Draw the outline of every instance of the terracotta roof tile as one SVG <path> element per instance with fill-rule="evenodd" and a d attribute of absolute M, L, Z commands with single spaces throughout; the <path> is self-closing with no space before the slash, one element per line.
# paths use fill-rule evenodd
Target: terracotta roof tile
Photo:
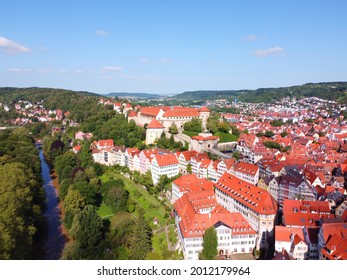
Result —
<path fill-rule="evenodd" d="M 165 128 L 158 120 L 154 119 L 148 124 L 147 129 L 161 129 Z"/>
<path fill-rule="evenodd" d="M 265 215 L 269 215 L 276 214 L 277 208 L 277 203 L 273 197 L 266 191 L 262 189 L 240 179 L 228 173 L 224 173 L 220 179 L 215 185 L 216 188 L 225 193 L 236 200 L 245 205 L 257 213 Z"/>
<path fill-rule="evenodd" d="M 175 154 L 157 154 L 156 153 L 155 158 L 159 166 L 175 165 L 179 163 L 177 158 Z"/>
<path fill-rule="evenodd" d="M 244 162 L 239 162 L 234 168 L 234 170 L 240 172 L 250 175 L 255 176 L 257 172 L 259 169 L 260 168 L 256 165 Z"/>

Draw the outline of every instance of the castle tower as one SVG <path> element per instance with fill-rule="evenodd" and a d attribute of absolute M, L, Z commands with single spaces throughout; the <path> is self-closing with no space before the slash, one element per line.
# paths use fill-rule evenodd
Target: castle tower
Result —
<path fill-rule="evenodd" d="M 164 131 L 165 128 L 158 120 L 154 119 L 148 124 L 146 131 L 146 145 L 153 144 L 161 135 Z"/>
<path fill-rule="evenodd" d="M 210 115 L 210 110 L 205 106 L 203 106 L 198 110 L 199 112 L 200 117 L 199 117 L 202 121 L 202 125 L 203 131 L 206 131 L 207 118 L 208 119 Z"/>

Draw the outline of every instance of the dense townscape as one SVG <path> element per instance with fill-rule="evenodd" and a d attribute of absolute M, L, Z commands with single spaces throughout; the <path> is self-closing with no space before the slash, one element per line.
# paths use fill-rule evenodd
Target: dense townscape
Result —
<path fill-rule="evenodd" d="M 62 203 L 63 221 L 68 241 L 63 253 L 65 259 L 93 258 L 170 259 L 183 259 L 194 260 L 210 258 L 209 251 L 213 251 L 212 258 L 229 259 L 244 255 L 251 259 L 298 260 L 336 260 L 347 259 L 347 201 L 346 197 L 347 177 L 347 123 L 343 113 L 346 109 L 345 105 L 315 97 L 297 98 L 286 98 L 273 103 L 242 103 L 235 99 L 207 101 L 201 106 L 140 105 L 133 100 L 105 97 L 99 97 L 94 100 L 99 114 L 86 116 L 78 121 L 70 117 L 78 114 L 57 107 L 46 109 L 43 100 L 35 103 L 24 100 L 1 104 L 3 111 L 7 113 L 15 111 L 16 117 L 7 120 L 7 125 L 28 127 L 37 139 L 41 138 L 45 154 L 58 176 L 59 198 Z M 146 194 L 163 206 L 163 217 L 149 213 L 140 198 Z M 165 248 L 157 249 L 155 240 L 157 232 L 163 233 L 161 241 L 165 240 Z M 207 244 L 205 237 L 211 234 L 216 239 L 216 245 Z M 141 192 L 130 188 L 133 183 L 141 187 Z M 230 108 L 231 113 L 227 111 L 217 113 L 218 108 Z M 110 222 L 109 228 L 104 228 L 106 219 Z M 89 230 L 95 233 L 88 237 Z"/>

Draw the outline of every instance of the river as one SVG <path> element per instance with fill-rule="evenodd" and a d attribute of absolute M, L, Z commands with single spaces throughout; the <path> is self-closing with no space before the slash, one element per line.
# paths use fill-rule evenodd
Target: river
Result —
<path fill-rule="evenodd" d="M 49 260 L 56 260 L 60 259 L 66 240 L 62 232 L 60 219 L 61 211 L 59 205 L 58 195 L 56 190 L 53 184 L 53 181 L 50 175 L 50 169 L 44 157 L 42 149 L 39 149 L 39 153 L 41 164 L 42 176 L 44 184 L 43 185 L 45 192 L 47 207 L 46 211 L 44 212 L 44 216 L 46 221 L 46 225 L 45 229 L 46 233 L 42 244 L 43 250 L 43 254 L 42 259 Z"/>

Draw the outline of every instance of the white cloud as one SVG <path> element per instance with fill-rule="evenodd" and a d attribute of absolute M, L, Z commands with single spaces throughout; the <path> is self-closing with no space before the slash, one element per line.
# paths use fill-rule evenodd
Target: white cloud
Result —
<path fill-rule="evenodd" d="M 0 50 L 10 54 L 27 53 L 31 52 L 32 51 L 28 48 L 14 41 L 12 41 L 4 37 L 1 37 L 0 35 Z"/>
<path fill-rule="evenodd" d="M 83 73 L 83 71 L 79 69 L 75 71 L 77 72 L 75 73 L 79 74 Z"/>
<path fill-rule="evenodd" d="M 265 49 L 259 49 L 254 52 L 253 51 L 253 55 L 257 56 L 258 57 L 264 57 L 272 55 L 276 55 L 281 53 L 285 50 L 283 48 L 279 47 L 271 47 L 273 48 Z"/>
<path fill-rule="evenodd" d="M 43 73 L 48 73 L 52 71 L 51 69 L 39 69 L 36 71 Z"/>
<path fill-rule="evenodd" d="M 28 73 L 33 71 L 31 69 L 15 68 L 10 68 L 9 71 L 15 73 Z"/>
<path fill-rule="evenodd" d="M 67 70 L 65 69 L 58 69 L 57 72 L 60 73 L 67 73 Z"/>
<path fill-rule="evenodd" d="M 114 77 L 108 76 L 104 76 L 103 79 L 106 80 L 114 80 Z"/>
<path fill-rule="evenodd" d="M 257 36 L 255 35 L 251 35 L 253 34 L 246 36 L 245 40 L 246 39 L 248 41 L 253 41 L 257 40 Z"/>
<path fill-rule="evenodd" d="M 118 72 L 122 70 L 122 68 L 121 67 L 113 66 L 106 66 L 102 68 L 102 72 L 104 73 L 113 72 Z"/>
<path fill-rule="evenodd" d="M 138 61 L 142 63 L 149 64 L 153 64 L 157 63 L 162 64 L 171 63 L 172 61 L 172 59 L 164 57 L 163 58 L 155 59 L 143 58 L 139 58 Z"/>
<path fill-rule="evenodd" d="M 100 36 L 108 36 L 110 33 L 108 31 L 104 30 L 96 30 L 95 33 Z"/>

